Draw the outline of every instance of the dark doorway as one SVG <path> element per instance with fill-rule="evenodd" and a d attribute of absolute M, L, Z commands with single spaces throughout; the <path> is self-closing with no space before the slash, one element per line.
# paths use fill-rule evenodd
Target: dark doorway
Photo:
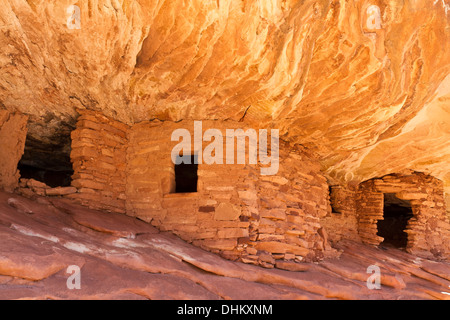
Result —
<path fill-rule="evenodd" d="M 197 155 L 189 155 L 190 159 L 189 163 L 183 163 L 175 165 L 175 193 L 184 193 L 197 192 L 197 186 L 198 176 L 197 172 L 198 168 L 197 159 Z"/>
<path fill-rule="evenodd" d="M 50 187 L 54 188 L 59 186 L 63 187 L 70 186 L 72 181 L 71 177 L 73 174 L 73 170 L 69 169 L 63 170 L 48 170 L 50 169 L 26 165 L 19 162 L 18 168 L 21 178 L 29 179 L 33 179 L 44 183 Z"/>
<path fill-rule="evenodd" d="M 25 143 L 24 153 L 18 164 L 18 168 L 21 178 L 29 179 L 33 179 L 44 183 L 50 187 L 63 187 L 70 186 L 72 179 L 73 171 L 72 164 L 70 159 L 71 145 L 70 131 L 68 127 L 64 127 L 64 131 L 62 131 L 50 139 L 43 137 L 39 139 L 28 133 Z"/>
<path fill-rule="evenodd" d="M 407 226 L 409 219 L 413 217 L 412 207 L 408 200 L 402 200 L 396 197 L 395 194 L 384 194 L 384 207 L 383 212 L 384 220 L 379 220 L 377 224 L 378 230 L 377 235 L 384 238 L 384 241 L 380 244 L 383 245 L 390 246 L 402 249 L 406 248 L 408 239 L 405 230 Z"/>

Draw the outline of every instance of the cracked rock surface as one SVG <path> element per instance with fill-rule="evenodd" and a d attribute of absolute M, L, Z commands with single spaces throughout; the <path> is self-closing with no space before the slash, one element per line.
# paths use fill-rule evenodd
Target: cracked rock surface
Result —
<path fill-rule="evenodd" d="M 320 263 L 303 263 L 297 272 L 263 268 L 227 260 L 193 246 L 168 233 L 160 232 L 148 224 L 131 217 L 91 210 L 61 199 L 40 197 L 35 200 L 0 191 L 0 299 L 208 299 L 260 299 L 264 300 L 283 299 L 450 299 L 450 264 L 418 258 L 396 249 L 380 249 L 350 242 L 342 242 L 337 249 L 341 251 L 340 257 L 326 260 Z M 378 265 L 381 273 L 381 290 L 369 290 L 367 286 L 367 268 L 371 265 Z M 67 282 L 72 273 L 67 273 L 68 266 L 79 266 L 81 289 L 68 289 Z M 28 211 L 18 210 L 24 207 L 33 209 Z"/>

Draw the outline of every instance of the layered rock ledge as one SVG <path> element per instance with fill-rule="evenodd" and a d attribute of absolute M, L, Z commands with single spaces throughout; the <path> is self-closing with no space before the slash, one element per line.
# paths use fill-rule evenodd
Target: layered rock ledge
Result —
<path fill-rule="evenodd" d="M 0 244 L 0 299 L 213 299 L 314 299 L 450 299 L 450 264 L 419 258 L 396 249 L 381 249 L 347 241 L 341 242 L 337 248 L 341 253 L 339 258 L 327 259 L 320 263 L 303 263 L 290 266 L 292 271 L 264 268 L 227 260 L 188 244 L 172 234 L 158 231 L 150 225 L 137 219 L 118 214 L 95 211 L 72 203 L 66 199 L 39 197 L 34 201 L 14 194 L 0 192 L 0 236 L 3 240 Z M 370 265 L 379 266 L 381 274 L 381 290 L 368 290 L 367 280 L 371 274 L 366 271 Z M 72 273 L 67 273 L 68 266 L 79 266 L 81 289 L 68 289 L 67 282 Z"/>

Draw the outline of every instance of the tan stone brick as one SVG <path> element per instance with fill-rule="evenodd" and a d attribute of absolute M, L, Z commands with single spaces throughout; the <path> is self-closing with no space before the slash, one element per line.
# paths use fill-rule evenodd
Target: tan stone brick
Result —
<path fill-rule="evenodd" d="M 218 230 L 217 234 L 218 238 L 232 238 L 247 237 L 248 235 L 248 231 L 247 229 L 239 228 L 225 228 Z"/>
<path fill-rule="evenodd" d="M 57 188 L 46 189 L 45 192 L 47 196 L 58 196 L 72 194 L 77 192 L 77 189 L 74 187 L 55 187 Z"/>
<path fill-rule="evenodd" d="M 304 230 L 300 230 L 290 229 L 285 231 L 286 235 L 298 236 L 302 236 L 305 235 L 305 231 Z"/>
<path fill-rule="evenodd" d="M 305 223 L 305 219 L 303 217 L 299 216 L 288 215 L 286 219 L 287 221 L 288 222 L 297 225 L 303 225 Z"/>
<path fill-rule="evenodd" d="M 38 181 L 34 179 L 29 179 L 27 182 L 27 186 L 30 188 L 35 189 L 39 188 L 42 189 L 46 189 L 50 188 L 49 186 L 42 182 Z M 45 191 L 44 192 L 45 194 Z"/>
<path fill-rule="evenodd" d="M 197 196 L 192 197 L 191 195 L 184 195 L 179 194 L 181 195 L 177 197 L 164 197 L 161 202 L 163 207 L 166 208 L 180 208 L 181 211 L 182 209 L 183 208 L 192 208 L 197 207 L 197 205 L 198 201 Z"/>
<path fill-rule="evenodd" d="M 193 239 L 215 239 L 217 236 L 217 231 L 209 231 L 199 232 L 197 231 L 192 235 Z"/>
<path fill-rule="evenodd" d="M 254 255 L 249 255 L 241 257 L 241 261 L 244 263 L 257 265 L 258 263 L 258 259 L 257 261 L 258 256 Z"/>
<path fill-rule="evenodd" d="M 285 243 L 274 241 L 262 241 L 255 244 L 255 248 L 258 250 L 266 251 L 272 253 L 292 253 L 298 255 L 305 255 L 310 251 L 307 249 L 303 248 Z"/>
<path fill-rule="evenodd" d="M 254 191 L 238 191 L 239 197 L 240 199 L 247 200 L 254 200 L 258 199 L 257 193 Z"/>
<path fill-rule="evenodd" d="M 195 212 L 187 212 L 186 210 L 180 211 L 182 210 L 168 210 L 165 216 L 163 223 L 170 224 L 170 223 L 175 224 L 187 224 L 196 225 L 197 221 L 197 216 Z"/>
<path fill-rule="evenodd" d="M 284 209 L 266 209 L 260 211 L 260 215 L 261 217 L 275 220 L 285 220 L 286 218 L 286 214 Z"/>
<path fill-rule="evenodd" d="M 195 241 L 194 244 L 202 245 L 211 249 L 226 250 L 233 250 L 237 245 L 237 240 L 235 239 L 216 239 L 218 240 L 212 239 L 205 239 L 207 240 L 203 240 Z"/>
<path fill-rule="evenodd" d="M 404 192 L 397 193 L 396 196 L 400 199 L 409 200 L 413 200 L 426 199 L 428 195 L 425 193 L 412 192 L 408 192 L 404 191 Z"/>
<path fill-rule="evenodd" d="M 290 181 L 284 177 L 278 176 L 261 176 L 260 180 L 261 179 L 263 181 L 268 181 L 274 183 L 276 183 L 280 185 L 284 185 L 288 183 Z"/>
<path fill-rule="evenodd" d="M 258 258 L 260 261 L 269 263 L 273 265 L 274 263 L 275 265 L 275 260 L 272 256 L 271 254 L 264 253 L 260 253 L 258 256 Z"/>
<path fill-rule="evenodd" d="M 249 222 L 242 222 L 239 220 L 228 221 L 224 220 L 211 220 L 207 219 L 209 220 L 203 220 L 201 221 L 202 227 L 209 229 L 213 229 L 232 228 L 249 228 L 250 224 Z"/>
<path fill-rule="evenodd" d="M 259 233 L 258 237 L 258 241 L 282 241 L 286 238 L 285 237 L 284 235 L 269 233 Z"/>
<path fill-rule="evenodd" d="M 104 185 L 100 183 L 96 182 L 92 180 L 84 179 L 78 179 L 73 181 L 72 182 L 72 186 L 78 188 L 87 188 L 97 190 L 102 190 L 104 187 Z"/>
<path fill-rule="evenodd" d="M 216 209 L 214 213 L 214 219 L 217 220 L 222 220 L 226 221 L 227 220 L 236 220 L 240 217 L 241 212 L 237 207 L 229 203 L 220 203 L 216 208 Z"/>

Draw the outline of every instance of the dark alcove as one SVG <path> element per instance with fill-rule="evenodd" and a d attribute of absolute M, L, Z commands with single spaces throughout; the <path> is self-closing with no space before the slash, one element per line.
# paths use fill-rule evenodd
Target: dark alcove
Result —
<path fill-rule="evenodd" d="M 379 220 L 377 224 L 378 230 L 378 236 L 385 238 L 381 245 L 389 246 L 403 249 L 406 248 L 408 239 L 407 234 L 405 230 L 407 226 L 409 219 L 413 217 L 412 207 L 408 200 L 402 200 L 396 197 L 395 194 L 384 194 L 384 207 L 383 212 L 384 220 Z"/>
<path fill-rule="evenodd" d="M 66 130 L 62 130 L 58 134 L 50 138 L 38 138 L 28 133 L 25 143 L 24 153 L 18 164 L 18 168 L 21 178 L 32 179 L 42 182 L 51 187 L 63 186 L 62 187 L 70 186 L 72 178 L 73 172 L 72 164 L 70 160 L 71 142 L 70 132 L 69 128 L 63 128 Z"/>

